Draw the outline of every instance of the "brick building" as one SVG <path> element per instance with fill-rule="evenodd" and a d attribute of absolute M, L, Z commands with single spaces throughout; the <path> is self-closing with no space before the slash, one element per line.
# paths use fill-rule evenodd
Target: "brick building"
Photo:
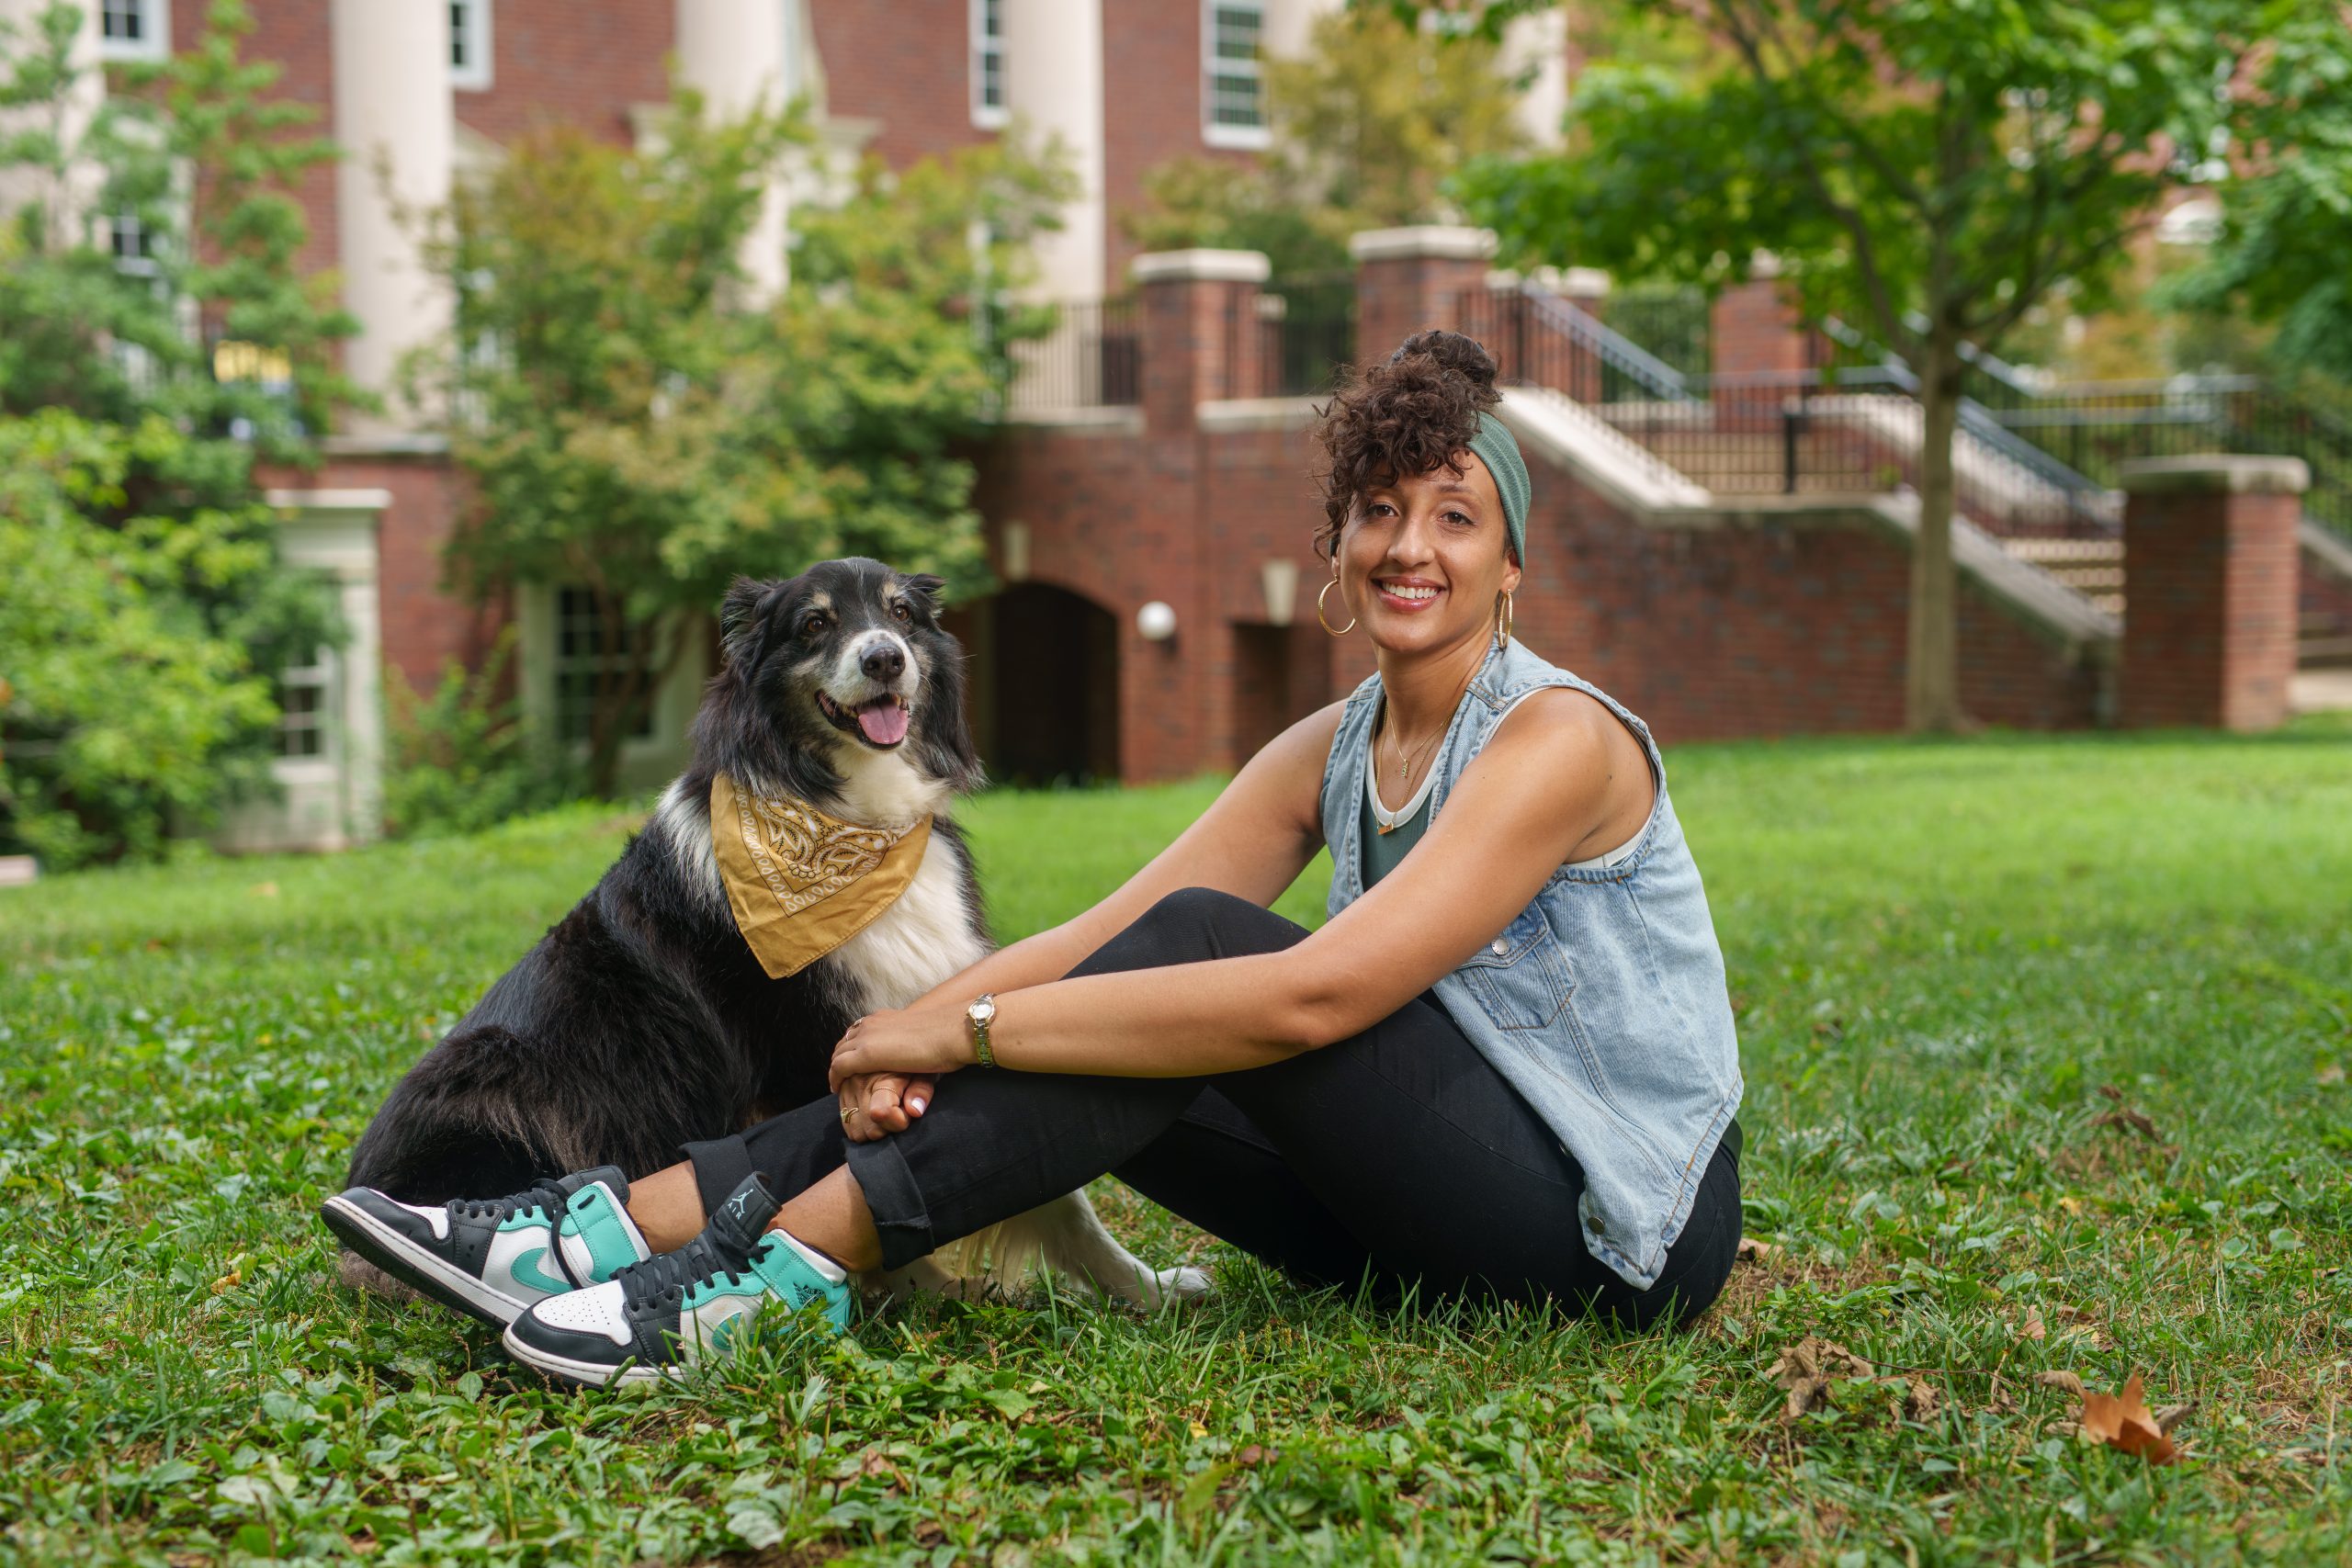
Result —
<path fill-rule="evenodd" d="M 959 611 L 982 750 L 999 775 L 1164 777 L 1235 765 L 1278 728 L 1370 670 L 1363 639 L 1329 639 L 1314 623 L 1313 496 L 1293 301 L 1267 293 L 1264 257 L 1224 251 L 1136 257 L 1118 231 L 1148 169 L 1178 155 L 1240 156 L 1266 141 L 1259 60 L 1301 48 L 1314 17 L 1340 0 L 254 0 L 254 52 L 285 65 L 281 94 L 313 104 L 347 158 L 309 178 L 310 268 L 337 268 L 360 330 L 345 359 L 362 385 L 386 389 L 401 355 L 446 328 L 449 307 L 395 213 L 434 204 L 520 130 L 555 118 L 625 142 L 656 125 L 671 72 L 725 107 L 805 96 L 831 158 L 875 153 L 898 165 L 1025 126 L 1063 141 L 1081 191 L 1039 254 L 1045 296 L 1083 306 L 1134 290 L 1133 313 L 1068 312 L 1015 415 L 978 457 L 978 498 L 1001 592 Z M 1490 238 L 1467 229 L 1413 229 L 1360 236 L 1350 325 L 1369 354 L 1427 324 L 1476 325 L 1519 382 L 1505 402 L 1536 476 L 1530 569 L 1516 618 L 1527 641 L 1620 694 L 1668 739 L 1895 727 L 1899 722 L 1911 505 L 1901 492 L 1903 414 L 1874 407 L 1843 412 L 1869 479 L 1769 495 L 1688 464 L 1688 437 L 1703 423 L 1714 445 L 1781 441 L 1781 418 L 1681 401 L 1665 412 L 1525 358 L 1533 331 L 1577 348 L 1576 288 L 1489 275 Z M 576 678 L 598 657 L 580 592 L 549 583 L 479 611 L 443 592 L 440 555 L 464 498 L 429 423 L 394 412 L 329 436 L 322 468 L 281 481 L 288 555 L 338 580 L 353 645 L 289 679 L 285 805 L 250 813 L 230 833 L 239 844 L 335 846 L 376 831 L 383 678 L 429 685 L 449 660 L 477 662 L 503 622 L 518 626 L 525 708 L 560 736 L 577 727 Z M 1982 717 L 2025 726 L 2084 726 L 2112 715 L 2121 626 L 2114 612 L 1966 522 L 1962 525 L 1963 694 Z M 1765 285 L 1716 305 L 1717 357 L 1767 377 L 1805 363 L 1805 335 Z M 151 58 L 197 25 L 197 0 L 95 0 L 85 45 L 96 59 Z M 1556 14 L 1518 22 L 1509 54 L 1529 128 L 1548 133 L 1564 106 L 1568 57 Z M 685 668 L 664 689 L 623 771 L 639 787 L 673 772 L 705 670 Z M 758 282 L 782 283 L 794 179 L 781 179 L 745 259 Z M 752 572 L 788 572 L 799 562 L 743 562 Z M 2226 498 L 2195 514 L 2228 523 Z"/>

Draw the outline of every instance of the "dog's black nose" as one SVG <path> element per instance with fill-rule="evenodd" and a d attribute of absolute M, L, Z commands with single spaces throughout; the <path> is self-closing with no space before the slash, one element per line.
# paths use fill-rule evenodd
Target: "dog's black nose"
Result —
<path fill-rule="evenodd" d="M 861 660 L 861 668 L 866 676 L 877 682 L 893 681 L 904 671 L 906 656 L 895 643 L 887 643 L 871 648 Z"/>

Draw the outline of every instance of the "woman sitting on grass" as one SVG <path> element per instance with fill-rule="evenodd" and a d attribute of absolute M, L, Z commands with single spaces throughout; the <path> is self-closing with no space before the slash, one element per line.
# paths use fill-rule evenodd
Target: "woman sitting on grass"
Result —
<path fill-rule="evenodd" d="M 1647 728 L 1615 701 L 1529 650 L 1510 613 L 1525 560 L 1530 479 L 1497 405 L 1494 363 L 1466 337 L 1420 333 L 1324 411 L 1324 628 L 1370 638 L 1378 675 L 1271 742 L 1170 848 L 1085 914 L 997 953 L 908 1008 L 859 1020 L 835 1049 L 831 1100 L 783 1114 L 629 1186 L 626 1204 L 589 1204 L 551 1238 L 603 1282 L 548 1297 L 509 1327 L 508 1347 L 532 1365 L 586 1381 L 686 1366 L 721 1348 L 695 1308 L 716 1290 L 820 1305 L 836 1326 L 848 1321 L 847 1272 L 897 1267 L 1110 1172 L 1193 1223 L 1311 1284 L 1549 1301 L 1638 1327 L 1705 1309 L 1726 1279 L 1741 1228 L 1736 1111 L 1743 1090 L 1722 962 L 1703 893 Z M 1312 934 L 1267 909 L 1323 847 L 1334 863 L 1327 924 Z M 702 1230 L 679 1256 L 640 1258 Z"/>

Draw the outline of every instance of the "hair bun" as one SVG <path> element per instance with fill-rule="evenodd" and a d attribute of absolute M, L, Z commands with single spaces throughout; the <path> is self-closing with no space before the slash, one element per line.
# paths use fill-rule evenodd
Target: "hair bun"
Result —
<path fill-rule="evenodd" d="M 1409 356 L 1421 355 L 1432 360 L 1440 370 L 1463 377 L 1476 387 L 1491 393 L 1497 386 L 1498 367 L 1493 358 L 1480 344 L 1465 334 L 1442 329 L 1430 329 L 1411 334 L 1390 356 L 1389 364 L 1397 365 Z"/>

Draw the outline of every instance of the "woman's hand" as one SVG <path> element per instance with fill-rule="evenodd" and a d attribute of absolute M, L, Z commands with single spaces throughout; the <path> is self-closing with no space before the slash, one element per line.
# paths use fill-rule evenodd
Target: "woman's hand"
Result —
<path fill-rule="evenodd" d="M 926 1110 L 935 1090 L 935 1079 L 927 1076 L 879 1073 L 856 1077 L 842 1083 L 839 1091 L 844 1134 L 853 1142 L 872 1142 L 905 1129 Z"/>
<path fill-rule="evenodd" d="M 973 1063 L 967 1022 L 961 1006 L 933 1006 L 872 1013 L 854 1021 L 837 1045 L 831 1062 L 830 1083 L 837 1092 L 852 1078 L 882 1073 L 934 1077 Z"/>

